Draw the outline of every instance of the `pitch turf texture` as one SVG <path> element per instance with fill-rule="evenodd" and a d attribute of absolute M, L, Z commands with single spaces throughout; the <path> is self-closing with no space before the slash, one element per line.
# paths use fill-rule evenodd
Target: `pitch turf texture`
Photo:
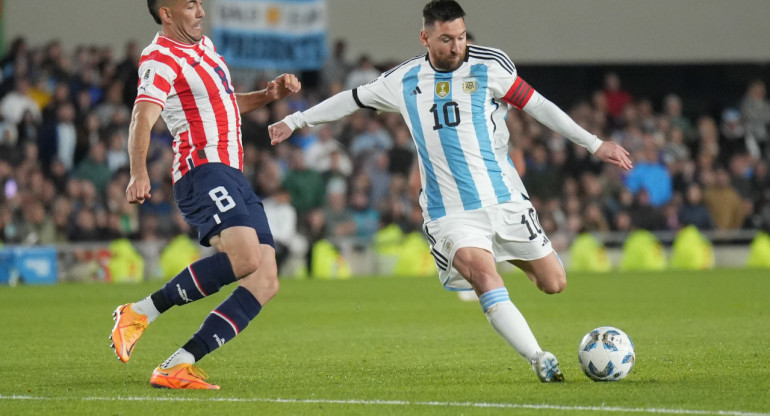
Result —
<path fill-rule="evenodd" d="M 138 344 L 129 364 L 120 363 L 108 346 L 112 312 L 119 303 L 135 300 L 158 288 L 159 282 L 131 285 L 70 284 L 47 287 L 0 287 L 0 415 L 114 415 L 397 414 L 507 414 L 561 415 L 598 414 L 770 415 L 770 275 L 765 271 L 719 270 L 704 272 L 570 274 L 567 290 L 560 295 L 543 295 L 522 275 L 505 276 L 512 300 L 522 310 L 543 347 L 557 354 L 567 381 L 562 384 L 541 384 L 528 366 L 489 326 L 477 303 L 461 302 L 455 294 L 442 289 L 436 279 L 364 278 L 342 281 L 282 281 L 282 290 L 245 332 L 199 364 L 222 391 L 177 391 L 152 389 L 148 382 L 151 371 L 195 332 L 207 313 L 228 294 L 228 290 L 186 307 L 175 307 L 152 324 Z M 596 383 L 583 376 L 577 362 L 577 346 L 585 332 L 602 325 L 617 326 L 628 333 L 636 345 L 637 363 L 631 375 L 621 382 Z"/>

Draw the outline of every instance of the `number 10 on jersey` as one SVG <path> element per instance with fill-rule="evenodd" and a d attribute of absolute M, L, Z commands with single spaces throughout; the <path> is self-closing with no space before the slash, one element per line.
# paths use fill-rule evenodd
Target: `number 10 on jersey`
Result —
<path fill-rule="evenodd" d="M 455 127 L 460 124 L 460 111 L 458 103 L 451 100 L 440 105 L 435 102 L 429 111 L 433 114 L 434 122 L 433 130 L 439 130 L 445 126 L 450 127 Z"/>

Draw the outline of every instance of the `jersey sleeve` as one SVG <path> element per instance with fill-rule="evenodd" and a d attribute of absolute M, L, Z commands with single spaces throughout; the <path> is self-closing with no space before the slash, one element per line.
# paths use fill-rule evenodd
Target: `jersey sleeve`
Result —
<path fill-rule="evenodd" d="M 386 73 L 367 84 L 353 89 L 353 97 L 357 105 L 361 108 L 365 108 L 377 111 L 392 112 L 399 112 L 399 102 L 401 83 L 396 73 Z"/>
<path fill-rule="evenodd" d="M 482 55 L 490 62 L 488 69 L 489 88 L 493 97 L 499 99 L 520 109 L 525 105 L 527 100 L 531 97 L 532 92 L 531 88 L 518 76 L 516 67 L 505 52 L 497 49 L 489 48 L 478 48 L 472 53 Z"/>
<path fill-rule="evenodd" d="M 139 78 L 136 102 L 151 102 L 165 108 L 166 101 L 172 89 L 173 84 L 182 68 L 176 60 L 158 51 L 154 51 L 147 55 L 142 57 L 139 68 Z"/>

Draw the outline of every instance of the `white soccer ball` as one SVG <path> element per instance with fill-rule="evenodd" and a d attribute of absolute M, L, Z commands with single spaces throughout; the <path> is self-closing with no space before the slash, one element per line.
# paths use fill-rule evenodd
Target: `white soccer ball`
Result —
<path fill-rule="evenodd" d="M 580 344 L 578 352 L 579 362 L 586 376 L 595 381 L 614 381 L 623 379 L 631 372 L 635 362 L 635 352 L 633 343 L 626 333 L 616 327 L 604 326 L 593 330 L 584 336 Z"/>

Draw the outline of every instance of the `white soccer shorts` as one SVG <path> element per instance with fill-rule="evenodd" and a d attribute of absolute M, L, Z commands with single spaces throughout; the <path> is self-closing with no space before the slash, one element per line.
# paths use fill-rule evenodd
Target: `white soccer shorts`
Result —
<path fill-rule="evenodd" d="M 504 203 L 497 205 L 446 216 L 424 224 L 424 231 L 430 243 L 431 251 L 437 265 L 440 281 L 446 289 L 456 291 L 472 289 L 470 283 L 451 265 L 455 254 L 460 247 L 476 247 L 492 252 L 496 262 L 512 260 L 523 260 L 528 261 L 542 258 L 550 254 L 553 250 L 551 243 L 541 226 L 534 208 L 530 204 L 524 205 L 520 203 Z"/>

